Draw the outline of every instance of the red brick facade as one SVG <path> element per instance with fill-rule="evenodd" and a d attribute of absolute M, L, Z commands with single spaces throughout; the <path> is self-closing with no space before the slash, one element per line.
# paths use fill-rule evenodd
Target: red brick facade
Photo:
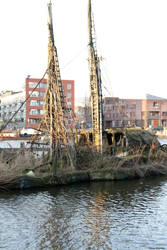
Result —
<path fill-rule="evenodd" d="M 109 97 L 105 97 L 107 98 L 104 98 L 104 120 L 105 126 L 106 128 L 115 127 L 129 127 L 134 126 L 145 127 L 150 127 L 167 126 L 167 100 L 162 98 L 156 99 L 156 97 L 151 99 L 122 99 Z"/>
<path fill-rule="evenodd" d="M 142 118 L 144 122 L 144 127 L 152 126 L 153 127 L 163 126 L 166 127 L 167 125 L 167 100 L 155 100 L 157 99 L 151 100 L 149 100 L 145 99 L 147 100 L 142 100 Z"/>
<path fill-rule="evenodd" d="M 44 97 L 46 89 L 46 79 L 43 79 L 39 85 L 33 92 L 29 98 L 28 97 L 29 95 L 40 80 L 41 79 L 35 78 L 27 78 L 26 81 L 26 98 L 28 98 L 26 102 L 26 127 L 29 128 L 38 128 L 39 125 L 43 117 L 43 113 Z M 74 110 L 74 104 L 75 106 L 74 99 L 74 81 L 72 80 L 62 80 L 63 87 L 67 102 L 67 106 L 73 110 Z"/>

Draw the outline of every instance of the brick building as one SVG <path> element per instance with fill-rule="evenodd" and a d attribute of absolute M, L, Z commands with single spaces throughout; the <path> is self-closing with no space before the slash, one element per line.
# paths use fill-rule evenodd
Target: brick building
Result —
<path fill-rule="evenodd" d="M 32 94 L 31 93 L 33 89 L 37 84 L 37 83 L 41 80 L 37 78 L 27 78 L 26 81 L 26 98 L 28 98 L 27 102 L 26 103 L 26 127 L 29 128 L 37 128 L 43 117 L 44 112 L 43 108 L 44 104 L 44 99 L 46 88 L 46 79 L 43 79 L 41 82 Z M 63 87 L 64 91 L 64 95 L 66 96 L 67 104 L 68 108 L 71 108 L 73 111 L 75 106 L 74 99 L 74 81 L 72 80 L 62 80 Z M 31 95 L 28 99 L 29 94 L 31 94 Z"/>
<path fill-rule="evenodd" d="M 167 99 L 162 98 L 154 96 L 147 94 L 145 99 L 121 99 L 113 97 L 108 97 L 104 98 L 104 123 L 106 128 L 115 127 L 132 127 L 130 126 L 148 127 L 167 126 Z"/>
<path fill-rule="evenodd" d="M 146 99 L 144 100 L 142 100 L 142 118 L 144 122 L 143 125 L 145 127 L 156 127 L 160 126 L 167 127 L 167 99 L 165 99 L 158 97 L 150 95 L 146 95 Z"/>

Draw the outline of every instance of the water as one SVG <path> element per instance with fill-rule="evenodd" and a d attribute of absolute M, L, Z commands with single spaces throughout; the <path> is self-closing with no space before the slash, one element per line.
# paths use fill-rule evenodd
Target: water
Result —
<path fill-rule="evenodd" d="M 20 145 L 23 141 L 25 145 L 25 147 L 29 148 L 27 147 L 30 147 L 30 144 L 26 142 L 30 142 L 27 140 L 28 141 L 24 140 L 7 140 L 5 141 L 0 141 L 0 148 L 20 148 Z M 158 139 L 161 145 L 163 144 L 167 144 L 167 139 Z"/>
<path fill-rule="evenodd" d="M 166 144 L 167 144 L 167 139 L 163 138 L 165 139 L 158 139 L 161 145 Z"/>
<path fill-rule="evenodd" d="M 163 177 L 159 178 L 126 181 L 90 183 L 60 187 L 51 188 L 47 190 L 41 190 L 7 193 L 0 193 L 0 249 L 18 250 L 27 249 L 124 249 L 167 249 L 167 178 Z"/>
<path fill-rule="evenodd" d="M 7 140 L 5 141 L 0 141 L 0 148 L 20 148 L 20 144 L 23 143 L 24 143 L 25 147 L 29 147 L 29 144 L 27 144 L 27 141 L 23 140 Z"/>

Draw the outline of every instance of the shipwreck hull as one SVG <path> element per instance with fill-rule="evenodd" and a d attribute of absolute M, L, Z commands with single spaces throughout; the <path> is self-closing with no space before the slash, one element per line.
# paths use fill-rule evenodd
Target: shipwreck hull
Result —
<path fill-rule="evenodd" d="M 144 151 L 149 151 L 151 147 L 158 148 L 160 147 L 160 144 L 156 136 L 150 133 L 150 132 L 143 129 L 127 128 L 116 128 L 114 129 L 107 129 L 103 134 L 103 152 L 111 152 L 111 154 L 114 150 L 115 152 L 123 150 L 123 151 L 132 149 L 137 150 L 140 148 L 144 147 Z M 87 131 L 88 130 L 81 130 L 80 133 L 78 143 L 80 145 L 87 145 L 92 146 L 93 144 L 93 134 L 91 130 Z"/>

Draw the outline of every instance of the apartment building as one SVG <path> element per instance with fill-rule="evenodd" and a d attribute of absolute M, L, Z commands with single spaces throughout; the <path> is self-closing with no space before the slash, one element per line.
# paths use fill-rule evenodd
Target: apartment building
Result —
<path fill-rule="evenodd" d="M 104 123 L 106 128 L 115 127 L 130 127 L 134 126 L 143 127 L 148 127 L 167 126 L 167 99 L 147 94 L 145 99 L 123 99 L 112 97 L 108 97 L 104 98 Z"/>
<path fill-rule="evenodd" d="M 44 99 L 46 88 L 46 79 L 43 79 L 38 86 L 33 92 L 33 90 L 37 85 L 40 80 L 41 79 L 35 78 L 27 78 L 26 81 L 26 99 L 27 97 L 26 106 L 26 127 L 29 128 L 38 128 L 39 125 L 43 117 L 44 111 L 43 107 L 44 105 Z M 65 98 L 66 96 L 67 106 L 69 109 L 74 110 L 74 104 L 75 106 L 74 99 L 74 81 L 72 80 L 62 80 L 62 82 Z M 69 119 L 69 123 L 70 125 L 70 121 Z"/>
<path fill-rule="evenodd" d="M 25 100 L 25 91 L 16 92 L 12 91 L 6 91 L 0 93 L 0 120 L 3 121 L 4 124 L 8 122 L 16 111 L 19 109 L 19 110 L 15 116 L 13 118 L 8 124 L 6 128 L 7 129 L 18 129 L 24 127 L 25 127 L 25 104 L 23 104 Z"/>
<path fill-rule="evenodd" d="M 160 126 L 167 127 L 167 99 L 163 99 L 163 98 L 150 95 L 146 95 L 146 99 L 144 100 L 142 100 L 142 118 L 144 122 L 143 126 L 146 127 L 156 127 Z"/>

